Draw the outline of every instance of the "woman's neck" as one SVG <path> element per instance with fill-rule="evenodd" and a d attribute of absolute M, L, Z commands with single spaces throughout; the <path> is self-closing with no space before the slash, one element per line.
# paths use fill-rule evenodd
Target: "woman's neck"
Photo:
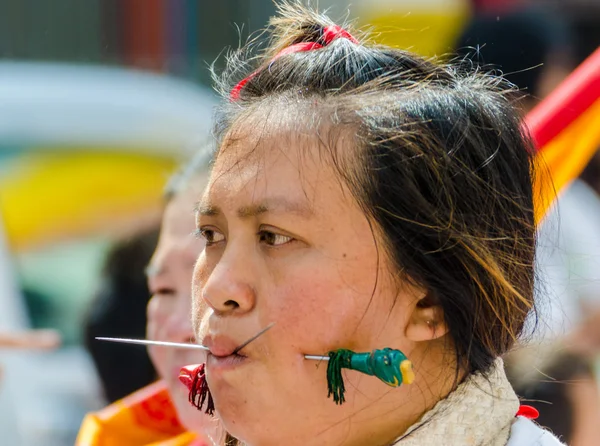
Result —
<path fill-rule="evenodd" d="M 421 419 L 423 415 L 433 408 L 437 403 L 448 396 L 464 378 L 465 374 L 457 371 L 453 355 L 447 354 L 447 345 L 439 344 L 434 347 L 430 345 L 426 351 L 413 351 L 410 356 L 413 363 L 416 377 L 414 383 L 410 385 L 403 385 L 398 388 L 389 388 L 382 397 L 375 399 L 365 408 L 357 412 L 348 419 L 346 435 L 341 444 L 349 446 L 363 446 L 367 444 L 375 446 L 385 446 L 390 444 Z"/>

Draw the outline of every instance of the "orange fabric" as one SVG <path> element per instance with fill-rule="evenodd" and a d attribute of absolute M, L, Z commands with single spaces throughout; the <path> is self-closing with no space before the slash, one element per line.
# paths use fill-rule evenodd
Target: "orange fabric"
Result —
<path fill-rule="evenodd" d="M 124 398 L 95 413 L 88 414 L 83 421 L 75 446 L 195 446 L 205 445 L 194 433 L 187 432 L 179 422 L 176 412 L 164 383 L 159 381 Z"/>
<path fill-rule="evenodd" d="M 583 113 L 600 97 L 600 47 L 576 69 L 541 104 L 529 113 L 526 119 L 527 125 L 531 130 L 538 147 L 543 147 Z"/>
<path fill-rule="evenodd" d="M 539 222 L 543 217 L 557 195 L 573 180 L 581 173 L 589 161 L 600 147 L 600 98 L 586 111 L 542 148 L 538 155 L 538 176 L 535 183 L 536 210 L 536 221 Z"/>
<path fill-rule="evenodd" d="M 578 177 L 600 146 L 600 72 L 600 48 L 585 61 L 554 91 L 526 117 L 526 125 L 538 147 L 538 175 L 534 186 L 535 196 L 535 209 L 536 223 L 541 220 L 557 195 L 572 181 Z"/>

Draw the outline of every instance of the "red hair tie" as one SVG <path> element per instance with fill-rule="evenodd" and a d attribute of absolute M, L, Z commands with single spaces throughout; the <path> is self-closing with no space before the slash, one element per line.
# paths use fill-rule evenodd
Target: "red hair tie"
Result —
<path fill-rule="evenodd" d="M 333 25 L 323 28 L 322 35 L 322 40 L 326 46 L 338 38 L 344 38 L 349 40 L 355 44 L 359 44 L 358 40 L 353 37 L 349 32 L 337 25 Z M 295 53 L 315 50 L 323 48 L 323 45 L 317 42 L 300 42 L 285 48 L 276 54 L 273 59 L 272 62 L 283 56 Z M 241 91 L 250 80 L 258 74 L 257 70 L 245 78 L 240 81 L 230 92 L 230 100 L 235 101 L 239 99 Z"/>
<path fill-rule="evenodd" d="M 332 25 L 324 28 L 322 35 L 323 40 L 326 45 L 330 44 L 333 41 L 338 38 L 344 38 L 351 41 L 353 43 L 358 45 L 359 44 L 358 40 L 353 37 L 350 33 L 341 27 L 337 25 Z"/>

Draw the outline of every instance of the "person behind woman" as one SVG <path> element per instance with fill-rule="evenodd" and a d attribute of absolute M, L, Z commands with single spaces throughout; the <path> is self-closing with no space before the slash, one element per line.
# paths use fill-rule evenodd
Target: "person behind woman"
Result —
<path fill-rule="evenodd" d="M 165 210 L 159 240 L 147 270 L 148 284 L 152 297 L 147 308 L 148 323 L 147 328 L 147 339 L 171 342 L 194 342 L 195 338 L 191 320 L 191 280 L 196 259 L 204 247 L 204 241 L 194 236 L 195 226 L 193 216 L 193 209 L 207 182 L 208 164 L 211 152 L 205 147 L 185 168 L 180 174 L 173 177 L 167 187 L 166 196 L 168 204 Z M 153 363 L 157 369 L 160 377 L 166 384 L 180 423 L 189 430 L 212 442 L 220 443 L 224 434 L 217 421 L 197 412 L 191 404 L 179 380 L 180 371 L 183 366 L 205 358 L 205 354 L 196 350 L 178 349 L 156 346 L 150 346 L 148 350 Z"/>
<path fill-rule="evenodd" d="M 197 229 L 207 242 L 193 273 L 193 314 L 197 340 L 210 348 L 205 375 L 216 409 L 227 431 L 246 445 L 554 445 L 559 441 L 527 419 L 516 416 L 520 403 L 506 378 L 500 357 L 513 346 L 533 305 L 535 235 L 532 184 L 534 169 L 532 145 L 505 93 L 504 80 L 433 63 L 405 51 L 371 45 L 318 14 L 295 3 L 282 2 L 272 24 L 270 46 L 255 59 L 231 58 L 219 84 L 227 99 L 216 125 L 218 148 L 208 185 L 196 210 Z M 387 347 L 403 351 L 414 365 L 414 384 L 391 388 L 373 377 L 345 370 L 345 403 L 328 399 L 327 365 L 304 357 L 344 349 L 366 352 Z M 270 330 L 237 352 L 236 346 L 273 323 Z M 208 310 L 207 333 L 200 326 Z"/>
<path fill-rule="evenodd" d="M 221 442 L 224 435 L 216 421 L 205 415 L 200 414 L 188 403 L 188 396 L 179 383 L 178 379 L 180 368 L 188 363 L 203 360 L 205 355 L 195 350 L 183 350 L 161 347 L 150 347 L 149 354 L 161 380 L 132 394 L 97 413 L 89 414 L 82 425 L 76 445 L 81 446 L 119 445 L 140 446 L 144 445 L 197 446 Z M 152 295 L 147 307 L 147 339 L 176 342 L 189 342 L 195 340 L 190 318 L 191 296 L 191 280 L 194 262 L 205 244 L 193 236 L 194 226 L 192 210 L 206 183 L 206 174 L 210 152 L 204 149 L 168 184 L 166 194 L 166 204 L 157 246 L 146 270 L 149 290 Z M 132 355 L 137 347 L 126 346 Z M 99 337 L 107 334 L 96 332 Z"/>

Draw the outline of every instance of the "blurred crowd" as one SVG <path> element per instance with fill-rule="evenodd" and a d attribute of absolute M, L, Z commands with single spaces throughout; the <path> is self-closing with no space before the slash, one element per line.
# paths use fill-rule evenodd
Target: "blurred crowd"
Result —
<path fill-rule="evenodd" d="M 148 80 L 147 91 L 166 91 L 136 105 L 157 113 L 135 116 L 135 107 L 128 108 L 125 122 L 111 111 L 89 114 L 90 126 L 101 126 L 86 142 L 80 131 L 66 152 L 57 151 L 57 132 L 36 129 L 43 137 L 18 144 L 13 132 L 0 132 L 0 187 L 13 187 L 0 194 L 0 238 L 7 241 L 0 248 L 0 360 L 8 374 L 0 374 L 0 415 L 18 399 L 17 409 L 0 422 L 0 430 L 13 433 L 10 445 L 72 445 L 85 413 L 121 399 L 163 377 L 184 425 L 192 430 L 197 427 L 172 379 L 173 371 L 196 358 L 174 357 L 165 351 L 97 342 L 94 337 L 103 336 L 186 342 L 193 340 L 189 314 L 191 268 L 202 246 L 193 236 L 192 207 L 204 185 L 208 164 L 209 148 L 196 142 L 209 132 L 210 110 L 216 101 L 202 84 L 190 81 L 189 74 L 164 87 L 165 75 L 149 74 L 145 80 L 125 79 L 139 86 Z M 537 286 L 538 307 L 521 345 L 506 360 L 507 372 L 520 397 L 541 412 L 538 421 L 570 445 L 589 446 L 600 443 L 600 236 L 600 155 L 595 156 L 581 176 L 560 196 L 538 229 Z M 426 20 L 451 9 L 454 27 L 438 48 L 428 48 L 444 59 L 504 75 L 519 89 L 514 98 L 525 116 L 569 75 L 600 43 L 600 3 L 592 0 L 473 0 L 469 2 L 430 0 L 422 15 Z M 394 40 L 390 27 L 404 28 L 402 17 L 418 7 L 416 2 L 371 1 L 369 5 L 381 3 L 381 40 Z M 65 90 L 58 88 L 56 95 L 31 112 L 43 119 L 68 109 L 77 127 L 82 102 L 69 99 L 70 105 L 44 111 L 48 101 L 60 101 Z M 73 208 L 63 204 L 54 210 L 58 217 L 44 215 L 45 203 L 37 194 L 49 188 L 66 202 L 73 192 Z M 26 229 L 19 216 L 28 215 L 26 209 L 11 205 L 27 198 L 34 200 L 32 213 L 38 221 L 48 219 L 42 230 Z M 82 87 L 99 91 L 92 104 L 103 104 L 106 92 L 121 82 L 116 70 L 106 87 L 90 77 Z M 202 6 L 189 9 L 189 2 L 164 3 L 163 13 L 181 18 L 193 12 L 202 15 Z M 0 120 L 7 79 L 4 63 L 15 55 L 0 53 Z M 263 4 L 252 13 L 253 27 L 262 27 L 271 9 Z M 28 101 L 44 88 L 44 82 L 32 93 L 11 97 L 24 106 L 11 115 L 23 114 Z M 166 184 L 170 172 L 196 151 L 192 164 Z M 362 11 L 360 1 L 349 12 L 359 22 L 378 23 Z M 219 11 L 213 19 L 223 18 L 222 29 L 245 18 Z M 115 110 L 124 110 L 132 83 L 123 84 L 121 103 Z M 138 68 L 158 69 L 147 57 L 131 63 Z M 43 138 L 52 140 L 37 160 L 31 147 L 41 147 Z M 128 1 L 127 14 L 144 14 L 136 2 Z M 63 178 L 61 185 L 49 187 L 44 178 Z M 67 299 L 57 306 L 47 296 L 54 293 Z M 48 176 L 31 174 L 40 164 L 49 170 Z M 54 413 L 47 425 L 36 419 L 48 413 Z M 50 85 L 62 72 L 47 71 Z M 53 243 L 30 243 L 36 238 L 52 238 Z M 333 9 L 345 10 L 344 2 L 330 2 Z M 51 400 L 63 398 L 67 388 L 70 398 L 56 405 Z M 182 65 L 166 64 L 179 76 Z M 155 18 L 150 7 L 145 16 L 150 24 Z M 168 59 L 169 46 L 163 47 L 162 58 Z M 188 114 L 197 104 L 203 113 Z M 40 190 L 28 185 L 34 180 L 40 183 Z M 176 132 L 168 133 L 175 122 L 180 122 Z M 216 46 L 234 43 L 227 37 Z M 95 196 L 94 212 L 86 212 Z M 223 2 L 233 11 L 236 1 Z M 142 30 L 144 18 L 139 16 L 136 23 Z M 88 218 L 77 220 L 84 209 Z M 115 138 L 98 139 L 107 133 Z M 65 344 L 58 348 L 60 334 Z M 135 136 L 125 136 L 125 128 Z"/>

